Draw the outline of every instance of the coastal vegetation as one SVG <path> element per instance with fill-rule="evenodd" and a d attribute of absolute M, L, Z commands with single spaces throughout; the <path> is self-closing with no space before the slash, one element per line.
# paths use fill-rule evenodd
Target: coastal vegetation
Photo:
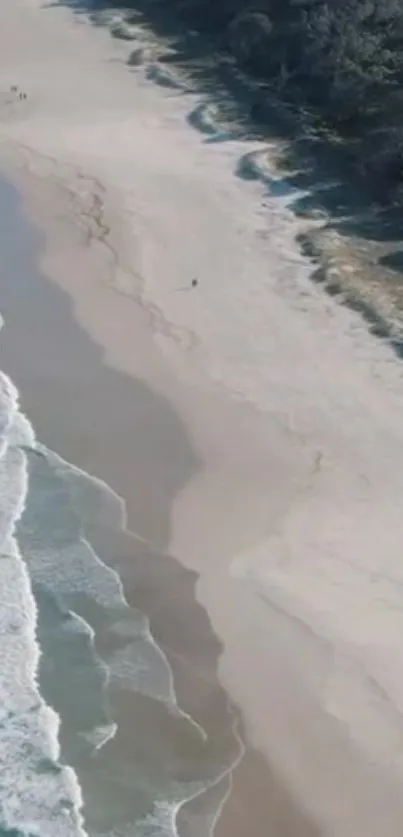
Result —
<path fill-rule="evenodd" d="M 220 49 L 232 55 L 243 70 L 265 84 L 264 95 L 271 98 L 275 95 L 297 112 L 308 113 L 318 132 L 327 132 L 339 146 L 354 171 L 377 201 L 390 205 L 403 204 L 403 3 L 399 0 L 219 0 L 153 0 L 152 8 L 161 7 L 197 33 L 214 38 Z M 265 103 L 261 97 L 254 105 L 253 115 L 264 113 Z M 138 10 L 138 0 L 126 0 L 124 6 Z"/>

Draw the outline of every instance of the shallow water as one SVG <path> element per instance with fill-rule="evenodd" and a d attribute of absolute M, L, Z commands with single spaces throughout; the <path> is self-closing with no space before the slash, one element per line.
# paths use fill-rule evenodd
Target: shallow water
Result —
<path fill-rule="evenodd" d="M 27 835 L 116 835 L 135 834 L 141 837 L 166 837 L 176 833 L 177 815 L 184 801 L 205 794 L 198 816 L 208 834 L 228 792 L 228 772 L 240 755 L 240 745 L 232 724 L 226 723 L 219 736 L 208 735 L 202 725 L 178 706 L 172 670 L 165 655 L 153 637 L 146 612 L 129 601 L 107 546 L 121 533 L 134 552 L 129 574 L 131 590 L 136 586 L 135 541 L 124 530 L 125 504 L 107 485 L 69 464 L 38 442 L 29 421 L 20 413 L 18 392 L 7 376 L 0 374 L 0 618 L 3 637 L 0 673 L 0 753 L 4 765 L 0 785 L 0 832 Z M 33 271 L 38 241 L 18 213 L 16 194 L 7 184 L 0 184 L 0 245 L 4 265 L 12 247 L 18 252 L 19 270 Z M 101 560 L 90 541 L 92 530 L 101 538 L 105 553 Z M 7 331 L 16 326 L 6 318 Z"/>

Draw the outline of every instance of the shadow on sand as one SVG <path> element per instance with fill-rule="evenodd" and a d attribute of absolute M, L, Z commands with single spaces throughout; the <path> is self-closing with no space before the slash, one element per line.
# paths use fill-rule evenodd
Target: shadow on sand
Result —
<path fill-rule="evenodd" d="M 323 231 L 336 234 L 358 246 L 372 272 L 377 264 L 386 292 L 393 286 L 393 303 L 403 312 L 403 283 L 400 287 L 401 265 L 394 248 L 401 240 L 401 211 L 374 205 L 361 182 L 357 182 L 342 144 L 338 143 L 331 134 L 318 133 L 310 116 L 291 104 L 284 102 L 270 85 L 241 72 L 226 49 L 223 36 L 208 27 L 202 5 L 197 12 L 193 3 L 190 10 L 181 2 L 166 3 L 161 0 L 130 0 L 115 3 L 111 0 L 52 0 L 44 6 L 64 5 L 99 26 L 110 25 L 111 15 L 118 15 L 132 27 L 157 36 L 160 49 L 157 59 L 144 68 L 147 76 L 157 84 L 183 95 L 190 90 L 202 96 L 202 101 L 188 113 L 188 123 L 202 134 L 204 142 L 210 144 L 240 139 L 255 142 L 276 142 L 278 171 L 274 172 L 272 163 L 264 164 L 262 151 L 247 152 L 239 161 L 235 174 L 241 178 L 259 180 L 267 190 L 267 196 L 286 198 L 288 207 L 301 219 L 321 219 Z M 373 333 L 386 339 L 400 358 L 402 353 L 403 337 L 396 333 L 396 325 L 387 324 L 385 318 L 377 313 L 376 293 L 372 295 L 374 302 L 368 302 L 368 293 L 345 293 L 342 280 L 338 283 L 327 277 L 327 260 L 324 256 L 320 269 L 313 272 L 313 280 L 322 282 L 324 290 L 361 314 Z"/>

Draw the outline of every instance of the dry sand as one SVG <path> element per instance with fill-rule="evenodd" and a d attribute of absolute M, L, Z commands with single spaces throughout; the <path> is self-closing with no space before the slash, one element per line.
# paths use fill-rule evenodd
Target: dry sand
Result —
<path fill-rule="evenodd" d="M 219 666 L 220 679 L 242 710 L 248 736 L 324 834 L 339 837 L 396 837 L 403 832 L 403 666 L 402 662 L 403 584 L 401 493 L 403 488 L 402 368 L 388 347 L 370 336 L 358 315 L 338 306 L 309 281 L 311 266 L 301 255 L 294 239 L 300 227 L 283 197 L 264 196 L 262 187 L 235 178 L 239 157 L 251 148 L 242 141 L 209 145 L 185 123 L 196 97 L 156 88 L 140 70 L 130 74 L 124 64 L 129 46 L 112 41 L 107 31 L 77 20 L 70 10 L 32 0 L 3 0 L 0 9 L 0 77 L 4 92 L 0 117 L 0 165 L 25 196 L 27 208 L 45 235 L 43 271 L 70 295 L 78 322 L 98 346 L 107 365 L 143 382 L 179 416 L 189 441 L 188 459 L 180 461 L 163 413 L 150 430 L 148 407 L 135 420 L 116 402 L 122 440 L 139 439 L 141 427 L 148 429 L 140 471 L 146 483 L 143 495 L 123 455 L 117 469 L 104 449 L 102 432 L 88 422 L 74 440 L 80 466 L 106 477 L 127 502 L 130 527 L 158 547 L 167 546 L 181 563 L 200 574 L 196 593 L 224 647 Z M 250 767 L 226 808 L 233 823 L 262 810 L 239 787 L 255 786 L 259 768 Z M 67 381 L 72 399 L 91 382 L 84 375 Z M 11 102 L 7 90 L 15 83 L 28 92 L 28 100 Z M 164 520 L 152 514 L 167 494 L 172 505 Z M 277 833 L 301 836 L 304 826 L 287 822 Z M 48 352 L 60 334 L 50 315 Z M 188 290 L 193 276 L 199 277 L 198 289 Z M 65 416 L 65 435 L 73 423 Z M 255 820 L 264 832 L 268 822 Z"/>

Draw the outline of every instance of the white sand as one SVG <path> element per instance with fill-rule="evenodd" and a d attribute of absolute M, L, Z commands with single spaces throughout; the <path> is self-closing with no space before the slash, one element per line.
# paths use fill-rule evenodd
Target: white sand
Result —
<path fill-rule="evenodd" d="M 133 46 L 111 40 L 107 31 L 78 21 L 68 9 L 47 6 L 39 0 L 2 0 L 0 7 L 0 84 L 5 93 L 16 83 L 29 94 L 26 102 L 3 100 L 0 113 L 1 166 L 19 183 L 49 237 L 44 266 L 74 298 L 78 318 L 104 350 L 109 363 L 144 378 L 170 398 L 186 422 L 204 467 L 178 498 L 173 513 L 172 549 L 179 558 L 201 572 L 198 593 L 225 645 L 221 666 L 221 677 L 244 711 L 251 738 L 284 775 L 294 791 L 331 837 L 399 837 L 403 832 L 403 517 L 403 368 L 389 348 L 370 336 L 360 318 L 328 298 L 309 279 L 311 267 L 301 256 L 294 238 L 300 227 L 283 198 L 264 198 L 263 187 L 236 179 L 234 171 L 241 154 L 251 149 L 245 142 L 209 144 L 186 124 L 186 114 L 199 103 L 196 97 L 157 89 L 140 70 L 130 74 L 122 61 Z M 93 241 L 89 248 L 81 231 L 88 224 L 100 234 L 87 212 L 107 222 L 112 251 Z M 200 281 L 196 291 L 183 290 L 195 275 Z"/>

